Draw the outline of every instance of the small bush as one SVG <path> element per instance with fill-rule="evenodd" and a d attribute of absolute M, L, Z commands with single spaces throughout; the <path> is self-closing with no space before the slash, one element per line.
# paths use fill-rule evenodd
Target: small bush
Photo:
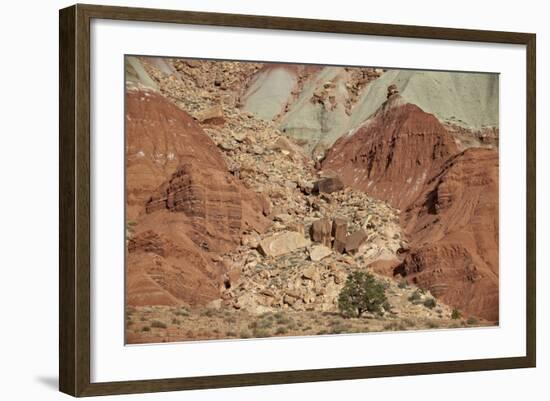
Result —
<path fill-rule="evenodd" d="M 436 300 L 433 298 L 429 298 L 425 300 L 423 304 L 424 306 L 430 309 L 433 309 L 436 305 Z"/>
<path fill-rule="evenodd" d="M 187 310 L 183 309 L 178 311 L 177 311 L 174 313 L 176 316 L 187 317 L 189 316 L 189 312 Z"/>
<path fill-rule="evenodd" d="M 208 309 L 202 311 L 201 315 L 204 316 L 208 317 L 212 317 L 216 314 L 216 310 L 212 308 L 208 308 Z"/>
<path fill-rule="evenodd" d="M 451 314 L 451 319 L 456 320 L 460 319 L 462 316 L 459 310 L 454 308 Z"/>
<path fill-rule="evenodd" d="M 175 318 L 172 319 L 172 324 L 178 325 L 180 324 L 180 320 L 179 320 Z"/>
<path fill-rule="evenodd" d="M 478 320 L 474 317 L 469 317 L 467 320 L 467 324 L 470 325 L 474 325 L 478 324 Z"/>
<path fill-rule="evenodd" d="M 422 296 L 421 292 L 417 289 L 408 297 L 408 301 L 413 303 L 416 302 L 420 300 Z"/>
<path fill-rule="evenodd" d="M 430 329 L 436 329 L 440 327 L 438 323 L 434 321 L 428 321 L 427 323 L 427 327 Z"/>
<path fill-rule="evenodd" d="M 380 313 L 382 305 L 387 301 L 384 285 L 375 279 L 373 275 L 369 273 L 359 272 L 353 272 L 348 277 L 344 286 L 339 294 L 338 303 L 339 309 L 344 316 L 349 317 L 360 317 L 365 311 Z"/>
<path fill-rule="evenodd" d="M 403 289 L 404 289 L 408 288 L 408 281 L 406 279 L 402 279 L 398 284 L 398 288 Z"/>
<path fill-rule="evenodd" d="M 143 326 L 145 327 L 142 327 L 141 331 L 146 332 L 148 332 L 152 329 L 148 326 Z"/>
<path fill-rule="evenodd" d="M 245 339 L 250 338 L 250 333 L 246 330 L 242 330 L 239 335 L 241 339 L 242 338 Z"/>
<path fill-rule="evenodd" d="M 226 334 L 227 337 L 236 337 L 237 335 L 238 334 L 232 331 L 227 331 Z"/>
<path fill-rule="evenodd" d="M 279 334 L 279 335 L 288 333 L 288 329 L 286 327 L 282 326 L 278 327 L 275 333 L 275 334 Z"/>
<path fill-rule="evenodd" d="M 255 328 L 253 331 L 253 336 L 256 338 L 260 338 L 267 337 L 270 335 L 270 331 L 266 329 L 262 328 Z"/>
<path fill-rule="evenodd" d="M 151 327 L 154 328 L 159 328 L 166 329 L 167 327 L 167 325 L 165 323 L 158 320 L 153 320 L 151 324 Z"/>

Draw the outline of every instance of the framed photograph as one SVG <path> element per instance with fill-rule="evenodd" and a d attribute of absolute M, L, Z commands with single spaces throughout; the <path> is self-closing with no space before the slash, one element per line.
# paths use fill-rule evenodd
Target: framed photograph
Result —
<path fill-rule="evenodd" d="M 534 367 L 536 359 L 535 266 L 535 34 L 85 5 L 76 5 L 60 11 L 60 391 L 76 396 L 132 393 Z"/>

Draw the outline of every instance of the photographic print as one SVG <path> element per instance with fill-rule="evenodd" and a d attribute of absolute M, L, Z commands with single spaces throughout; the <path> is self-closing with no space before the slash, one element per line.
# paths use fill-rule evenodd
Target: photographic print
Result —
<path fill-rule="evenodd" d="M 126 344 L 191 341 L 464 328 L 499 325 L 499 75 L 490 73 L 416 70 L 382 67 L 334 66 L 137 56 L 125 56 L 125 272 Z"/>

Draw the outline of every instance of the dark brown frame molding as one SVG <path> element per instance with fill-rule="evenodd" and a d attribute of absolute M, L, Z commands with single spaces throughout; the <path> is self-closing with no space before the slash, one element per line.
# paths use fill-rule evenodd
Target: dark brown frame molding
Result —
<path fill-rule="evenodd" d="M 504 32 L 322 20 L 151 9 L 86 5 L 79 4 L 60 10 L 59 18 L 60 95 L 59 112 L 60 134 L 59 197 L 59 250 L 60 254 L 59 321 L 59 391 L 75 396 L 86 396 L 275 384 L 458 372 L 535 367 L 536 363 L 536 225 L 536 34 Z M 526 46 L 527 90 L 527 163 L 526 292 L 526 356 L 519 357 L 421 363 L 244 374 L 95 383 L 90 383 L 90 103 L 90 22 L 92 18 L 104 19 L 237 27 L 400 37 L 517 44 Z"/>

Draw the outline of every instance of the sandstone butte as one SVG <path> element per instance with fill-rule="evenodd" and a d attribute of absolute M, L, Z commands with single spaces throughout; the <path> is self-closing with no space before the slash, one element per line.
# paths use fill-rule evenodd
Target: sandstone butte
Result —
<path fill-rule="evenodd" d="M 361 126 L 346 136 L 341 137 L 329 151 L 322 165 L 323 170 L 335 172 L 347 184 L 388 202 L 393 206 L 402 210 L 401 223 L 410 242 L 410 248 L 402 253 L 402 261 L 373 263 L 375 270 L 393 276 L 402 276 L 419 286 L 426 289 L 443 301 L 467 314 L 498 322 L 498 151 L 493 149 L 472 148 L 460 152 L 451 135 L 435 116 L 425 112 L 417 106 L 403 101 L 398 94 L 389 94 L 388 99 L 375 114 Z"/>
<path fill-rule="evenodd" d="M 127 303 L 132 306 L 189 304 L 202 305 L 219 297 L 219 288 L 226 276 L 232 274 L 215 255 L 232 249 L 239 243 L 242 233 L 249 230 L 264 232 L 268 222 L 263 213 L 266 199 L 246 188 L 228 172 L 219 150 L 206 133 L 193 120 L 189 115 L 161 95 L 146 91 L 129 91 L 126 98 L 127 116 L 127 187 L 128 217 L 132 234 L 128 244 L 127 267 Z M 141 204 L 141 210 L 135 206 Z"/>

